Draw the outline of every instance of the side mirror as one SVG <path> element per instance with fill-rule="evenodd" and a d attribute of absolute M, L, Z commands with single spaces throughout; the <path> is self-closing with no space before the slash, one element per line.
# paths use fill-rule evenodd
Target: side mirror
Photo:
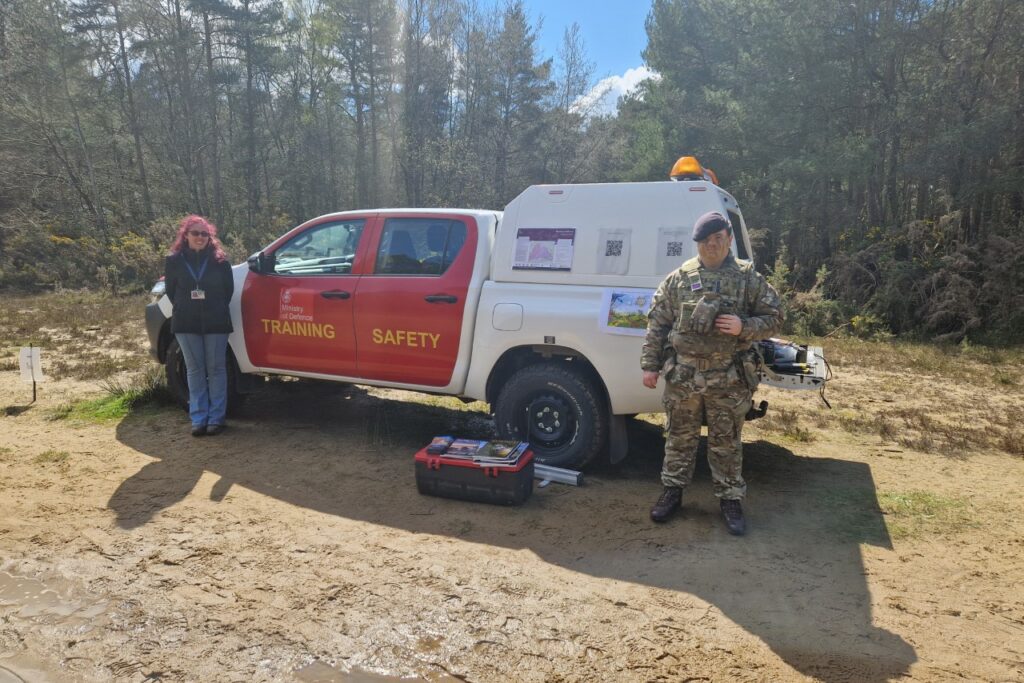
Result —
<path fill-rule="evenodd" d="M 273 268 L 273 259 L 267 257 L 263 250 L 247 258 L 247 262 L 250 272 L 261 274 L 272 272 Z"/>

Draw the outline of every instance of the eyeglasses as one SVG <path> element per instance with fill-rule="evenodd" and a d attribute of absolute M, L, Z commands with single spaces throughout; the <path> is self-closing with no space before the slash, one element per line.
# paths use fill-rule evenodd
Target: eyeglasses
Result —
<path fill-rule="evenodd" d="M 193 237 L 203 237 L 205 238 L 210 236 L 210 232 L 202 231 L 190 230 L 187 234 Z"/>

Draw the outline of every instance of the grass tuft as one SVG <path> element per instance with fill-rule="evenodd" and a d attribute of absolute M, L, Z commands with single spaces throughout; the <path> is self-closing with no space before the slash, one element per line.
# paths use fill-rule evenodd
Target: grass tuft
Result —
<path fill-rule="evenodd" d="M 822 511 L 822 520 L 825 530 L 831 536 L 838 539 L 872 543 L 885 543 L 889 540 L 882 512 L 880 508 L 873 488 L 836 486 L 813 493 L 817 504 Z"/>
<path fill-rule="evenodd" d="M 69 417 L 75 406 L 71 403 L 66 402 L 60 404 L 48 412 L 45 418 L 50 421 L 58 421 Z"/>
<path fill-rule="evenodd" d="M 1016 386 L 1017 382 L 1016 378 L 1008 372 L 1000 370 L 997 370 L 994 374 L 994 378 L 997 384 L 1004 386 Z"/>
<path fill-rule="evenodd" d="M 964 498 L 942 496 L 926 491 L 913 490 L 898 492 L 880 492 L 878 496 L 879 506 L 888 519 L 889 532 L 893 538 L 913 538 L 931 534 L 954 534 L 963 532 L 978 526 L 968 501 Z"/>
<path fill-rule="evenodd" d="M 166 386 L 162 370 L 159 366 L 153 366 L 143 373 L 128 379 L 108 379 L 100 384 L 107 395 L 100 398 L 59 406 L 48 415 L 49 420 L 71 419 L 86 422 L 108 422 L 122 419 L 131 413 L 147 406 L 173 404 L 174 400 Z"/>
<path fill-rule="evenodd" d="M 803 443 L 809 443 L 815 440 L 814 434 L 802 426 L 797 412 L 783 408 L 778 408 L 769 412 L 755 423 L 764 432 L 775 432 L 792 441 Z"/>
<path fill-rule="evenodd" d="M 1018 430 L 1005 431 L 1001 436 L 998 444 L 1001 449 L 1011 455 L 1020 456 L 1024 456 L 1024 431 Z"/>
<path fill-rule="evenodd" d="M 60 465 L 65 464 L 70 457 L 70 452 L 51 449 L 38 454 L 33 460 L 34 463 L 43 465 L 50 464 L 55 464 Z"/>
<path fill-rule="evenodd" d="M 908 449 L 917 451 L 923 453 L 933 453 L 936 449 L 936 441 L 928 433 L 923 433 L 918 435 L 900 437 L 897 442 L 902 446 Z"/>
<path fill-rule="evenodd" d="M 868 542 L 879 542 L 887 539 L 912 539 L 932 535 L 958 534 L 977 527 L 978 523 L 967 500 L 959 497 L 943 496 L 922 490 L 898 491 L 876 491 L 870 488 L 834 488 L 817 493 L 818 503 L 828 512 L 825 517 L 828 531 L 837 537 Z"/>

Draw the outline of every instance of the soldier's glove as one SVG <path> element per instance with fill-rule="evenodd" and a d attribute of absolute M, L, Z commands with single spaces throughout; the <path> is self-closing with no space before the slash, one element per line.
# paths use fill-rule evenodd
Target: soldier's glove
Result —
<path fill-rule="evenodd" d="M 714 329 L 714 322 L 719 313 L 721 302 L 720 298 L 710 298 L 703 295 L 696 305 L 689 322 L 689 329 L 691 333 L 699 335 L 706 335 L 711 333 Z"/>

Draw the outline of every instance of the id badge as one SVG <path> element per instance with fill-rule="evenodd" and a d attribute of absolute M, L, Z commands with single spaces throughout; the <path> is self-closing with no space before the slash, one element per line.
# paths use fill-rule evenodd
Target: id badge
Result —
<path fill-rule="evenodd" d="M 702 284 L 699 270 L 693 271 L 687 273 L 688 278 L 691 291 L 697 291 L 703 289 L 703 284 Z"/>
<path fill-rule="evenodd" d="M 205 291 L 201 289 L 195 289 L 191 291 L 191 300 L 205 300 Z"/>

